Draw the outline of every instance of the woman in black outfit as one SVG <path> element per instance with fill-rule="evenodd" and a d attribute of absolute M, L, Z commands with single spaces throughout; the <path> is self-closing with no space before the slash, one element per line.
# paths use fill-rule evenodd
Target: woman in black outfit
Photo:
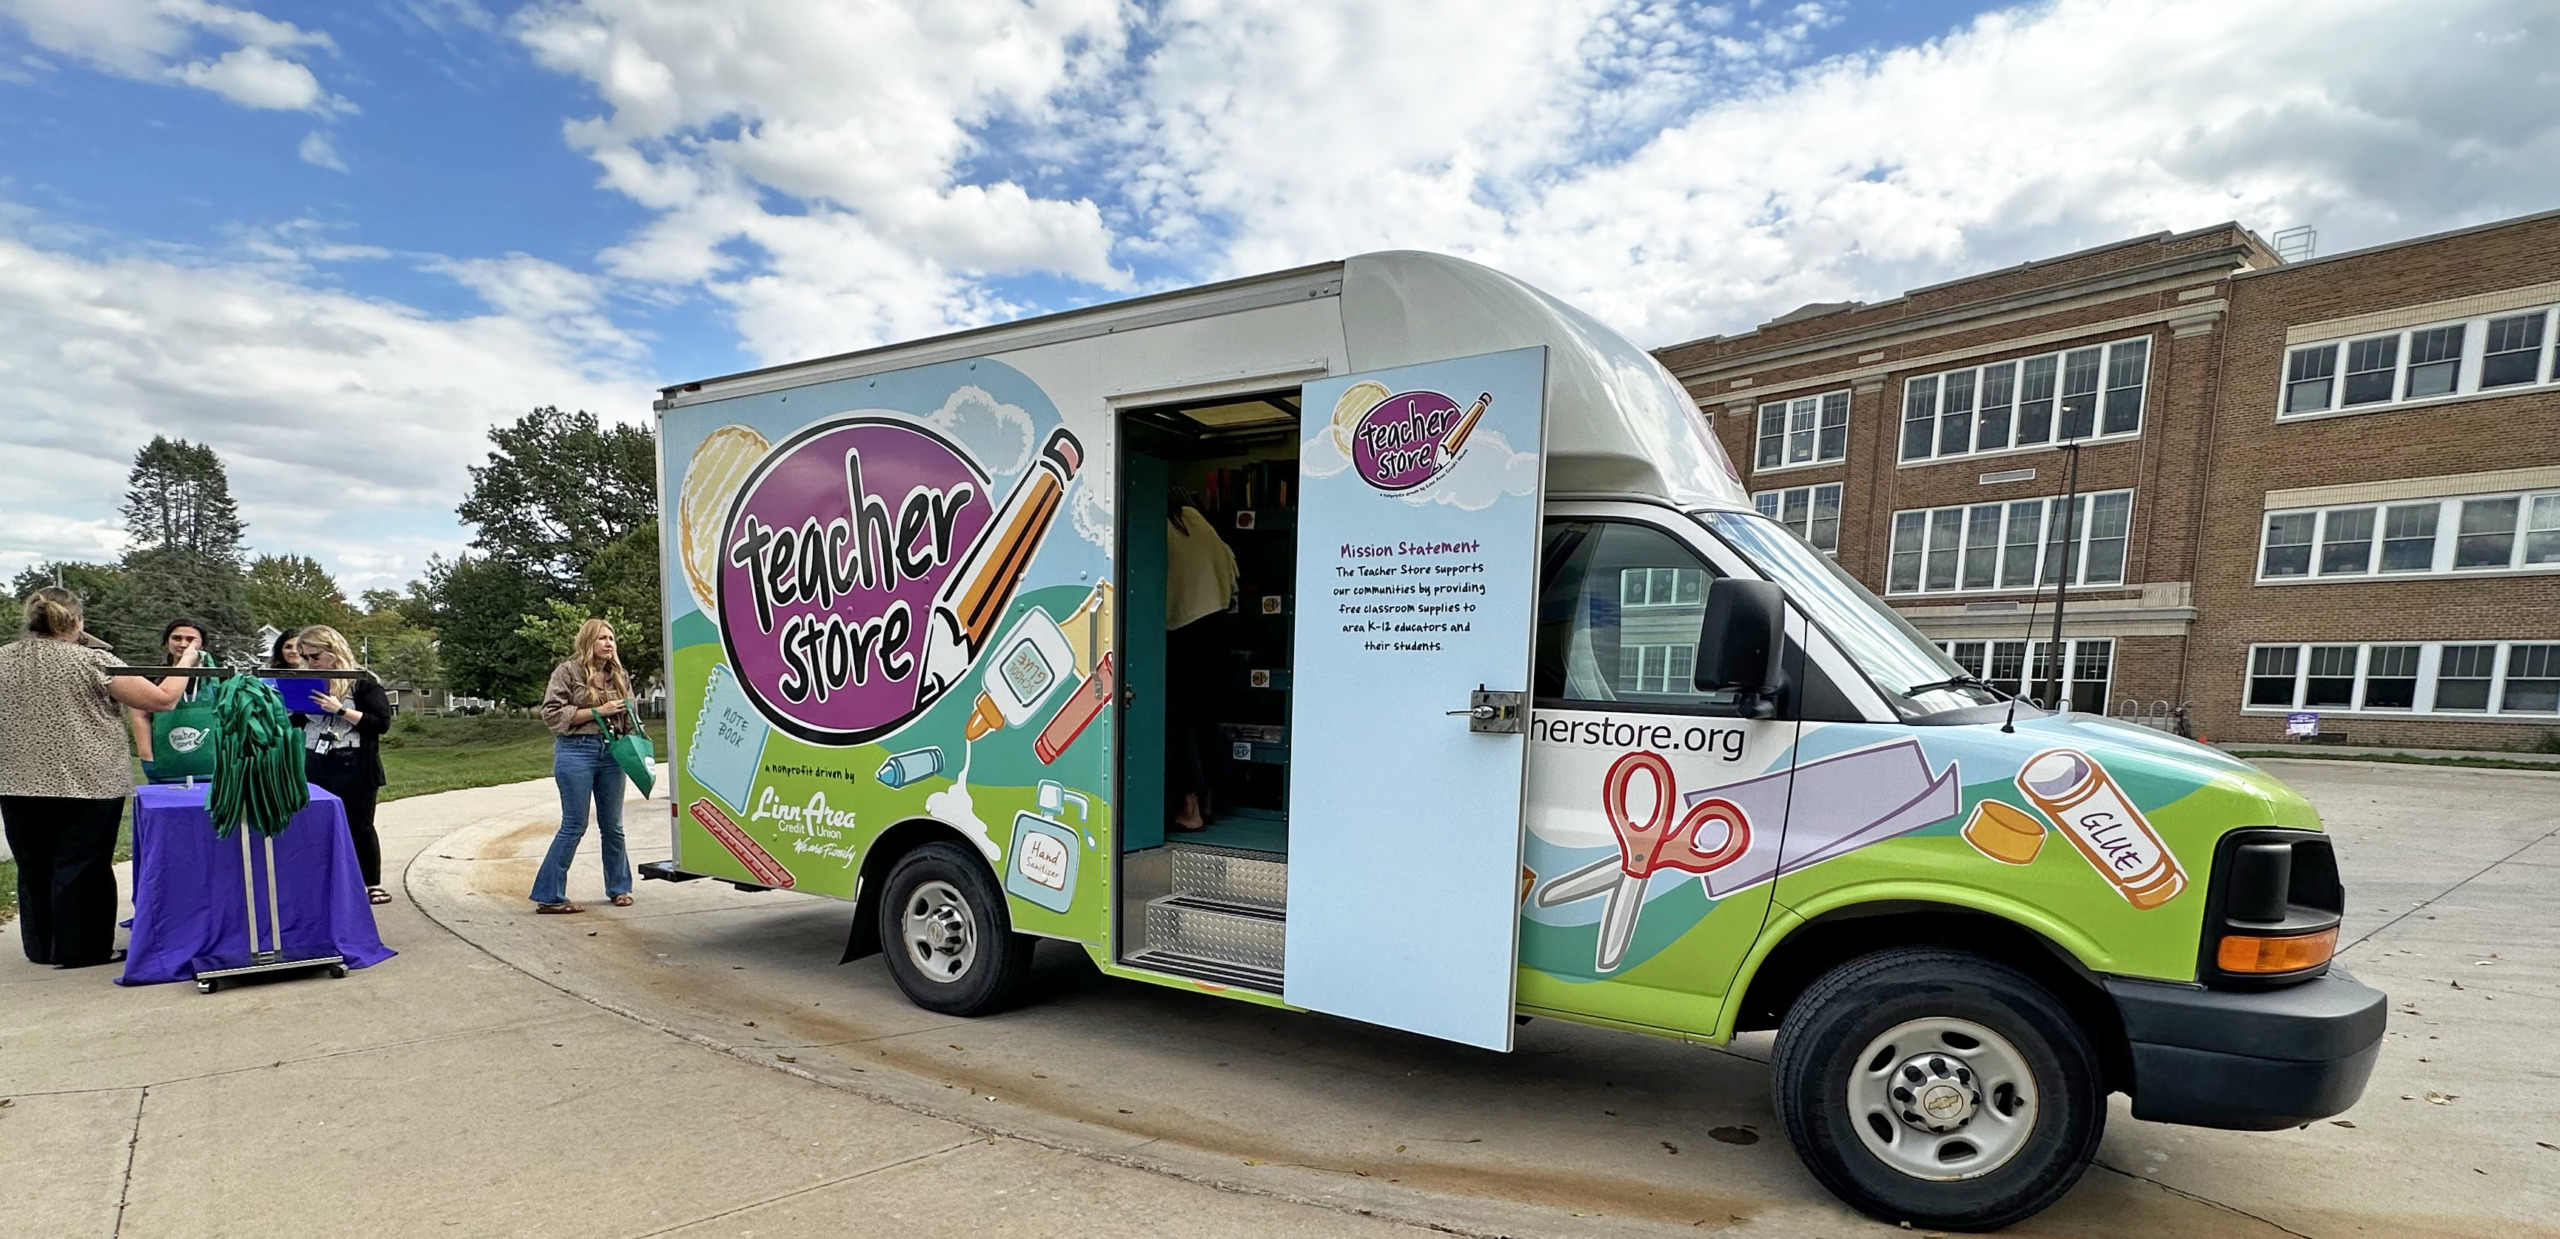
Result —
<path fill-rule="evenodd" d="M 307 781 L 341 798 L 371 903 L 387 904 L 392 898 L 381 884 L 381 852 L 375 821 L 378 791 L 386 783 L 379 742 L 392 723 L 394 710 L 384 690 L 374 679 L 332 678 L 329 690 L 315 699 L 323 713 L 304 717 Z M 304 669 L 324 673 L 356 666 L 348 643 L 336 629 L 324 625 L 305 628 L 295 635 L 294 644 Z"/>

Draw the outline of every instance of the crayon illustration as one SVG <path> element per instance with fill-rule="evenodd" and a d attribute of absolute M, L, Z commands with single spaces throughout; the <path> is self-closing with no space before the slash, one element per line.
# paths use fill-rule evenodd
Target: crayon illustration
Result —
<path fill-rule="evenodd" d="M 893 789 L 902 788 L 942 772 L 944 756 L 939 747 L 926 747 L 892 755 L 883 764 L 876 776 L 880 783 Z"/>
<path fill-rule="evenodd" d="M 1116 652 L 1104 654 L 1094 671 L 1062 704 L 1035 739 L 1035 754 L 1043 764 L 1053 763 L 1083 732 L 1108 704 L 1116 686 Z"/>
<path fill-rule="evenodd" d="M 1081 467 L 1083 448 L 1076 436 L 1062 426 L 1052 432 L 1031 468 L 1026 471 L 960 567 L 947 578 L 935 597 L 918 693 L 920 704 L 937 700 L 967 672 L 1007 609 L 1063 504 L 1064 492 Z"/>
<path fill-rule="evenodd" d="M 2138 908 L 2151 909 L 2166 903 L 2184 890 L 2187 878 L 2175 857 L 2106 771 L 2088 754 L 2072 749 L 2051 749 L 2031 757 L 2014 780 L 2019 789 L 2062 828 L 2065 836 L 2126 900 Z"/>
<path fill-rule="evenodd" d="M 764 886 L 787 889 L 796 885 L 796 876 L 710 801 L 696 800 L 688 809 L 704 828 Z"/>

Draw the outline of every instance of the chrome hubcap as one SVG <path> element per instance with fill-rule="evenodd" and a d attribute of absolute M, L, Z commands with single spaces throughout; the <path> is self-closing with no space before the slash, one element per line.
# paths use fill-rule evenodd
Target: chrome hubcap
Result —
<path fill-rule="evenodd" d="M 909 896 L 902 911 L 902 937 L 913 966 L 937 982 L 950 983 L 966 975 L 975 961 L 977 938 L 974 914 L 963 896 L 949 883 L 937 880 L 920 884 Z"/>
<path fill-rule="evenodd" d="M 2037 1103 L 2034 1079 L 2022 1055 L 2005 1038 L 1978 1023 L 1954 1018 L 1931 1018 L 1900 1023 L 1869 1042 L 1847 1087 L 1850 1116 L 1864 1145 L 1881 1160 L 1906 1175 L 1932 1181 L 1955 1181 L 1987 1174 L 2015 1157 L 2033 1129 Z"/>

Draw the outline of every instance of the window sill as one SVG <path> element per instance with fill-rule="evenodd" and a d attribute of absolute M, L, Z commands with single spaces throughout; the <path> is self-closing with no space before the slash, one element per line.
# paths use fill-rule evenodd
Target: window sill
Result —
<path fill-rule="evenodd" d="M 2134 431 L 2088 436 L 2072 441 L 2047 443 L 2027 446 L 1896 461 L 1897 468 L 1910 469 L 1942 464 L 1964 463 L 2030 455 L 2061 450 L 2071 442 L 2075 442 L 2084 447 L 2139 440 L 2142 431 L 2138 428 Z"/>
<path fill-rule="evenodd" d="M 2523 395 L 2560 393 L 2560 383 L 2517 384 L 2518 385 L 2407 400 L 2389 401 L 2297 413 L 2279 410 L 2274 418 L 2278 425 L 2399 411 L 2426 409 L 2476 401 L 2500 399 Z"/>
<path fill-rule="evenodd" d="M 2257 578 L 2253 583 L 2262 586 L 2288 586 L 2334 584 L 2416 583 L 2560 575 L 2560 563 L 2507 569 L 2469 569 L 2441 572 L 2410 572 L 2318 575 Z"/>
<path fill-rule="evenodd" d="M 2029 597 L 2048 595 L 2053 588 L 2052 584 L 2031 587 L 1993 588 L 1922 591 L 1888 591 L 1880 596 L 1890 601 L 1922 601 L 1937 599 L 1979 601 L 2006 598 L 2025 602 Z M 2067 595 L 2140 588 L 2123 582 L 2070 585 L 2064 587 Z"/>
<path fill-rule="evenodd" d="M 1753 480 L 1772 474 L 1804 472 L 1823 468 L 1840 467 L 1846 465 L 1846 455 L 1825 460 L 1766 466 L 1755 466 L 1752 471 Z"/>

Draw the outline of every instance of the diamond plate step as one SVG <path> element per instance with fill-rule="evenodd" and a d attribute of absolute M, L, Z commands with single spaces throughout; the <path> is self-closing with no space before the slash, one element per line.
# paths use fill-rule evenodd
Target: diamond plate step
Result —
<path fill-rule="evenodd" d="M 1244 967 L 1170 951 L 1148 950 L 1131 955 L 1126 962 L 1131 966 L 1232 987 L 1253 989 L 1276 994 L 1283 992 L 1283 976 L 1278 972 L 1258 968 Z"/>
<path fill-rule="evenodd" d="M 1287 901 L 1287 862 L 1267 855 L 1192 844 L 1170 843 L 1171 891 L 1177 895 L 1192 895 L 1227 904 L 1285 913 Z"/>
<path fill-rule="evenodd" d="M 1284 968 L 1285 920 L 1273 910 L 1215 901 L 1197 895 L 1175 894 L 1149 901 L 1144 912 L 1145 953 L 1169 952 L 1279 975 Z"/>

